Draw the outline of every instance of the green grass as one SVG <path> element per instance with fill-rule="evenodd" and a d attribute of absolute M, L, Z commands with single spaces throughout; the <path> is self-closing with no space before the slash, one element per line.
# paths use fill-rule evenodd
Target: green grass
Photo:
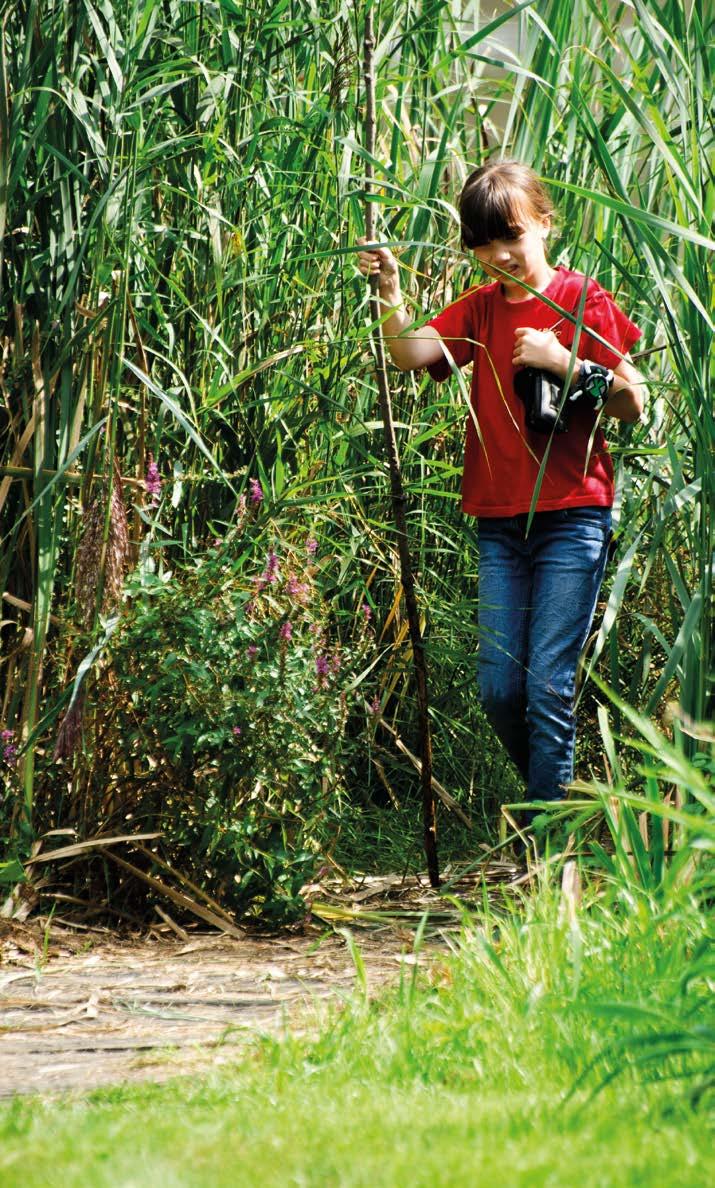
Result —
<path fill-rule="evenodd" d="M 708 1122 L 707 1059 L 705 1052 L 637 1064 L 638 1011 L 659 1011 L 674 1025 L 714 1023 L 707 985 L 694 979 L 684 994 L 682 976 L 703 937 L 705 921 L 687 902 L 658 919 L 598 907 L 569 918 L 556 894 L 546 889 L 517 911 L 468 925 L 454 952 L 414 979 L 409 966 L 400 985 L 375 1002 L 366 1001 L 359 984 L 352 1002 L 324 1024 L 317 1040 L 264 1040 L 248 1047 L 233 1067 L 206 1065 L 206 1075 L 155 1086 L 116 1088 L 55 1101 L 17 1100 L 0 1110 L 0 1173 L 4 1186 L 197 1185 L 434 1185 L 449 1188 L 476 1184 L 539 1185 L 701 1185 L 713 1180 L 715 1161 Z M 627 1040 L 634 1055 L 625 1057 L 619 1044 Z M 619 1067 L 619 1074 L 596 1093 L 600 1084 Z M 614 1001 L 623 1009 L 613 1016 L 606 1008 Z"/>
<path fill-rule="evenodd" d="M 342 1185 L 399 1188 L 404 1185 L 458 1188 L 479 1184 L 540 1185 L 703 1185 L 712 1177 L 715 1161 L 706 1155 L 701 1124 L 694 1115 L 663 1117 L 662 1095 L 646 1094 L 634 1104 L 632 1091 L 614 1092 L 583 1114 L 565 1111 L 552 1088 L 467 1091 L 417 1082 L 406 1085 L 371 1084 L 360 1078 L 359 1069 L 340 1068 L 339 1072 L 299 1070 L 289 1077 L 272 1069 L 209 1080 L 196 1087 L 189 1082 L 94 1095 L 89 1102 L 60 1107 L 16 1106 L 9 1111 L 2 1132 L 5 1185 L 75 1186 L 184 1185 Z M 663 1174 L 663 1150 L 668 1151 L 666 1178 Z"/>

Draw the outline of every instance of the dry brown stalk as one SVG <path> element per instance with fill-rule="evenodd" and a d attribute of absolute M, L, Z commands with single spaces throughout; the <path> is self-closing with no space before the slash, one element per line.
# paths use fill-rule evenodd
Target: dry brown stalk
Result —
<path fill-rule="evenodd" d="M 128 523 L 118 462 L 116 457 L 113 462 L 113 475 L 109 497 L 110 505 L 106 506 L 107 497 L 105 486 L 96 497 L 85 515 L 84 530 L 78 547 L 75 592 L 78 614 L 84 628 L 88 630 L 92 628 L 97 611 L 105 615 L 118 603 L 130 550 Z M 73 698 L 59 726 L 54 751 L 54 760 L 69 759 L 76 753 L 82 734 L 85 704 L 85 687 L 82 686 L 77 696 Z"/>
<path fill-rule="evenodd" d="M 246 934 L 234 923 L 223 916 L 219 916 L 191 898 L 118 856 L 112 850 L 107 850 L 105 855 L 124 870 L 138 878 L 152 888 L 155 892 L 168 898 L 178 906 L 183 908 L 218 929 L 237 939 L 242 939 Z"/>
<path fill-rule="evenodd" d="M 127 516 L 121 475 L 115 458 L 111 487 L 108 529 L 105 539 L 107 513 L 106 504 L 106 493 L 104 489 L 96 496 L 85 515 L 83 534 L 78 546 L 75 593 L 79 616 L 85 629 L 91 628 L 97 608 L 105 615 L 118 602 L 123 582 L 125 569 L 130 547 Z"/>
<path fill-rule="evenodd" d="M 382 330 L 378 278 L 370 276 L 371 297 L 370 304 L 376 365 L 376 374 L 386 451 L 390 473 L 392 502 L 400 561 L 401 579 L 411 637 L 417 693 L 421 747 L 421 779 L 423 806 L 424 846 L 430 882 L 434 888 L 440 885 L 436 838 L 435 798 L 432 783 L 432 751 L 428 707 L 426 659 L 415 593 L 413 573 L 409 550 L 405 509 L 406 502 L 395 435 Z M 374 205 L 369 196 L 373 178 L 372 159 L 375 154 L 376 117 L 375 112 L 374 37 L 373 8 L 369 4 L 365 19 L 364 50 L 364 76 L 366 96 L 365 118 L 366 178 L 366 200 L 365 221 L 367 242 L 374 240 Z"/>
<path fill-rule="evenodd" d="M 82 735 L 85 700 L 85 688 L 81 687 L 78 694 L 64 714 L 58 730 L 53 753 L 53 759 L 57 761 L 71 758 L 77 751 Z"/>

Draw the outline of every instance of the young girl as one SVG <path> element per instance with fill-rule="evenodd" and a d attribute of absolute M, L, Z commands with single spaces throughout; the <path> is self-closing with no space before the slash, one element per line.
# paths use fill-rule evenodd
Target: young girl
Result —
<path fill-rule="evenodd" d="M 470 289 L 424 326 L 413 329 L 402 301 L 397 260 L 388 249 L 362 250 L 357 258 L 362 274 L 378 276 L 386 339 L 394 363 L 403 371 L 426 367 L 437 382 L 448 378 L 454 368 L 473 363 L 462 488 L 462 510 L 478 518 L 479 562 L 479 643 L 477 663 L 480 700 L 488 718 L 525 781 L 530 801 L 561 799 L 572 779 L 575 732 L 574 698 L 577 663 L 590 628 L 609 549 L 614 470 L 599 422 L 604 415 L 635 422 L 642 412 L 643 382 L 627 354 L 641 333 L 596 282 L 566 268 L 549 266 L 545 251 L 554 210 L 534 171 L 520 163 L 506 160 L 487 163 L 468 177 L 459 202 L 463 246 L 470 250 L 493 282 Z M 563 410 L 557 426 L 558 407 L 539 408 L 534 386 L 544 371 Z M 578 316 L 584 289 L 583 326 L 572 371 L 569 367 L 575 325 L 558 310 Z M 529 531 L 526 526 L 545 450 L 548 456 Z"/>

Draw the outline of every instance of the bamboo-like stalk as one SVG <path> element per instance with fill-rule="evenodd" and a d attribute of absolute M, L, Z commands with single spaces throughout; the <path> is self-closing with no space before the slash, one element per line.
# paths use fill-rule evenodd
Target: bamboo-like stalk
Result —
<path fill-rule="evenodd" d="M 392 506 L 397 536 L 401 579 L 410 633 L 418 703 L 421 752 L 421 779 L 425 854 L 430 882 L 434 888 L 440 885 L 436 837 L 435 795 L 432 785 L 432 752 L 428 705 L 427 668 L 414 584 L 407 532 L 405 508 L 406 501 L 394 428 L 382 330 L 378 278 L 370 275 L 370 307 L 373 326 L 372 337 L 375 354 L 376 374 L 386 453 L 390 472 Z M 374 206 L 369 193 L 373 177 L 372 159 L 375 153 L 376 130 L 373 8 L 369 4 L 365 17 L 364 48 L 365 120 L 365 223 L 368 242 L 374 239 Z"/>
<path fill-rule="evenodd" d="M 0 22 L 0 290 L 3 285 L 4 248 L 7 211 L 9 167 L 10 161 L 8 95 L 5 55 L 6 13 Z"/>

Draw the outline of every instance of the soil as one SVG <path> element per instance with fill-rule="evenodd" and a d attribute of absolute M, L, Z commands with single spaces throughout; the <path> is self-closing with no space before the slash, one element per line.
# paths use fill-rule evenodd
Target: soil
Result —
<path fill-rule="evenodd" d="M 356 988 L 356 970 L 348 935 L 357 942 L 370 995 L 398 978 L 401 965 L 430 967 L 446 950 L 450 933 L 460 926 L 459 903 L 442 898 L 419 877 L 382 876 L 314 887 L 311 915 L 299 929 L 271 936 L 239 929 L 239 937 L 178 924 L 166 915 L 143 935 L 117 937 L 116 932 L 63 919 L 0 920 L 0 1096 L 90 1090 L 99 1086 L 145 1080 L 159 1081 L 175 1075 L 199 1072 L 236 1060 L 240 1046 L 258 1035 L 313 1032 Z M 478 902 L 476 878 L 461 878 L 448 890 L 457 900 Z M 500 884 L 516 881 L 515 869 L 496 863 L 489 879 Z M 415 935 L 427 910 L 430 914 L 415 956 Z"/>

